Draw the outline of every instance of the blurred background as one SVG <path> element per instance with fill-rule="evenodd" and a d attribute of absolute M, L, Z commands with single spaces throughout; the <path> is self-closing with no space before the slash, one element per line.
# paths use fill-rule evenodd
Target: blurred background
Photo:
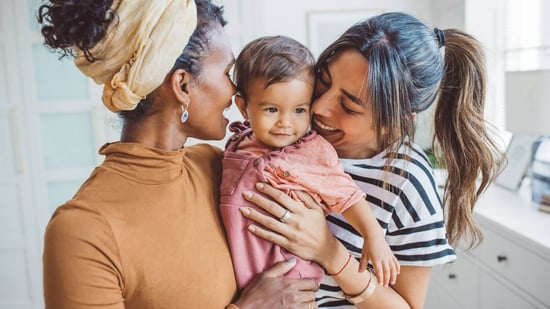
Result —
<path fill-rule="evenodd" d="M 71 197 L 97 164 L 103 160 L 96 152 L 103 143 L 117 140 L 120 124 L 118 117 L 108 112 L 101 103 L 101 88 L 83 76 L 68 59 L 60 60 L 44 47 L 36 20 L 40 0 L 0 0 L 0 309 L 43 308 L 41 276 L 42 239 L 45 226 L 56 207 Z M 489 87 L 486 118 L 497 127 L 505 148 L 513 133 L 506 131 L 505 84 L 506 71 L 550 70 L 550 1 L 536 0 L 367 0 L 299 0 L 222 0 L 228 22 L 227 28 L 236 55 L 248 41 L 259 36 L 279 34 L 291 36 L 309 46 L 316 55 L 350 25 L 362 18 L 388 11 L 403 11 L 413 14 L 432 27 L 445 28 L 455 27 L 467 30 L 484 43 L 489 67 Z M 419 132 L 415 139 L 426 149 L 430 147 L 432 132 L 428 122 L 430 115 L 429 111 L 418 120 Z M 229 113 L 231 120 L 241 119 L 237 110 L 234 106 Z M 223 148 L 224 141 L 213 142 Z"/>

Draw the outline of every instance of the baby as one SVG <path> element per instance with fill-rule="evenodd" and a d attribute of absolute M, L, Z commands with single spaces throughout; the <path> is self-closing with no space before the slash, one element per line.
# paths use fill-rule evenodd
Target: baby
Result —
<path fill-rule="evenodd" d="M 235 98 L 235 102 L 246 121 L 230 124 L 230 130 L 235 133 L 227 143 L 224 155 L 221 189 L 221 214 L 228 237 L 238 286 L 241 290 L 255 276 L 274 263 L 296 257 L 280 247 L 257 237 L 246 229 L 251 223 L 240 213 L 239 208 L 243 206 L 260 209 L 242 197 L 243 191 L 253 190 L 255 182 L 265 182 L 285 192 L 296 199 L 295 191 L 307 191 L 324 209 L 325 213 L 342 213 L 346 220 L 365 238 L 359 271 L 365 270 L 370 259 L 373 263 L 379 284 L 387 285 L 389 280 L 384 280 L 384 269 L 381 265 L 392 265 L 389 270 L 399 272 L 399 265 L 385 239 L 381 228 L 365 199 L 365 195 L 345 172 L 333 147 L 324 138 L 310 130 L 311 104 L 315 80 L 313 56 L 307 48 L 295 40 L 282 36 L 261 37 L 247 44 L 237 58 L 234 72 L 238 93 Z M 286 276 L 290 278 L 313 278 L 319 282 L 325 274 L 320 265 L 297 258 L 297 264 Z M 292 217 L 288 210 L 279 220 L 284 223 Z"/>

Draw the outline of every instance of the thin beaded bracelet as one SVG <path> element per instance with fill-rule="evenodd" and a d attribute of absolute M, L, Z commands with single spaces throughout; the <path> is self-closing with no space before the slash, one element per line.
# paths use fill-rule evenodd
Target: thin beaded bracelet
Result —
<path fill-rule="evenodd" d="M 340 274 L 345 269 L 349 263 L 352 257 L 352 255 L 353 254 L 349 253 L 348 258 L 344 265 L 343 265 L 339 271 L 333 274 L 331 274 L 329 273 L 330 276 L 336 276 Z"/>

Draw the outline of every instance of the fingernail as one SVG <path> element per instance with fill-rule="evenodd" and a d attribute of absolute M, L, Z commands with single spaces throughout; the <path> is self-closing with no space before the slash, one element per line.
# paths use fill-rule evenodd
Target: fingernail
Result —
<path fill-rule="evenodd" d="M 256 227 L 254 225 L 250 225 L 249 224 L 248 229 L 250 232 L 255 232 L 256 231 Z"/>
<path fill-rule="evenodd" d="M 264 188 L 264 184 L 262 183 L 256 183 L 256 187 L 259 189 L 263 189 Z"/>
<path fill-rule="evenodd" d="M 239 209 L 243 215 L 247 216 L 251 214 L 251 210 L 247 207 L 240 207 Z"/>
<path fill-rule="evenodd" d="M 289 263 L 293 263 L 293 264 L 297 262 L 297 259 L 294 257 L 292 257 L 287 260 Z"/>
<path fill-rule="evenodd" d="M 252 196 L 252 192 L 248 191 L 244 191 L 243 194 L 244 197 L 247 198 L 251 198 Z"/>

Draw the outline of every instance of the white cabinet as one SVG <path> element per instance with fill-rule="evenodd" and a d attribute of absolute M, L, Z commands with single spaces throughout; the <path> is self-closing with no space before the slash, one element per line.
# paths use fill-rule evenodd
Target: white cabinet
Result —
<path fill-rule="evenodd" d="M 487 272 L 494 272 L 507 282 L 509 282 L 527 294 L 550 306 L 550 293 L 548 293 L 548 285 L 544 283 L 550 278 L 550 255 L 543 257 L 526 242 L 522 243 L 516 243 L 505 238 L 506 234 L 497 234 L 495 230 L 485 229 L 485 241 L 478 251 L 478 258 L 481 263 L 489 268 Z M 541 215 L 548 216 L 548 214 L 542 214 Z"/>
<path fill-rule="evenodd" d="M 434 267 L 433 270 L 425 308 L 430 309 L 442 308 L 487 309 L 550 308 L 550 296 L 547 283 L 550 277 L 550 214 L 538 211 L 531 205 L 524 187 L 519 193 L 492 186 L 481 198 L 475 208 L 475 216 L 483 231 L 484 241 L 479 247 L 466 253 L 457 249 L 458 258 L 455 263 Z"/>
<path fill-rule="evenodd" d="M 448 264 L 433 268 L 432 276 L 430 284 L 430 291 L 433 285 L 437 285 L 443 294 L 440 298 L 442 298 L 441 305 L 445 304 L 445 307 L 437 307 L 440 308 L 447 308 L 446 304 L 448 303 L 446 299 L 453 300 L 453 303 L 458 303 L 457 308 L 475 308 L 477 301 L 476 295 L 479 289 L 478 278 L 478 272 L 471 271 L 475 266 L 475 265 L 471 258 L 465 254 L 459 254 L 459 258 L 454 263 Z"/>
<path fill-rule="evenodd" d="M 496 278 L 494 278 L 492 273 L 487 272 L 480 272 L 480 287 L 483 287 L 479 292 L 479 306 L 471 307 L 472 308 L 519 309 L 527 309 L 544 308 L 544 305 L 534 305 L 521 295 L 516 292 L 517 286 L 509 286 Z"/>

